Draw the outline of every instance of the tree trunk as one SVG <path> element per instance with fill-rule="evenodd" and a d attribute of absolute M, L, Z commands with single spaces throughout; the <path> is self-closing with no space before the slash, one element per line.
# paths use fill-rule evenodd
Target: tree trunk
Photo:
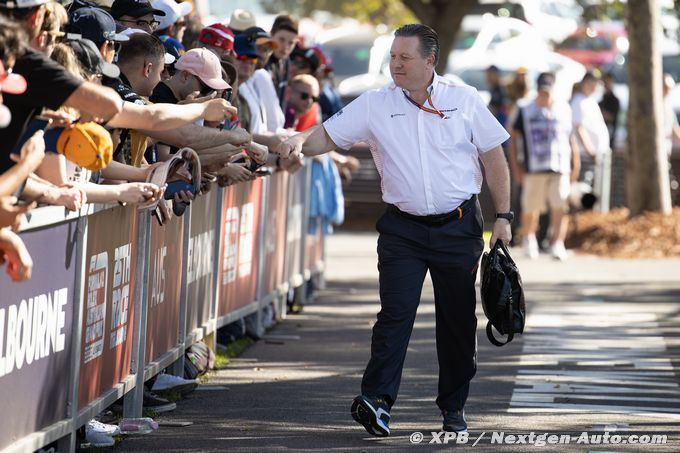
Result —
<path fill-rule="evenodd" d="M 478 0 L 459 0 L 455 1 L 443 0 L 433 0 L 429 1 L 417 0 L 403 0 L 404 5 L 410 9 L 422 23 L 430 26 L 437 32 L 440 44 L 440 54 L 439 61 L 436 67 L 437 73 L 442 75 L 447 72 L 446 68 L 449 55 L 451 51 L 464 16 L 466 15 L 470 8 L 478 3 Z"/>
<path fill-rule="evenodd" d="M 671 206 L 668 167 L 668 161 L 663 139 L 662 77 L 661 60 L 658 36 L 659 11 L 655 0 L 638 0 L 627 3 L 626 17 L 630 43 L 628 71 L 629 91 L 627 169 L 627 199 L 631 214 L 635 216 L 645 211 L 659 211 L 670 214 Z"/>

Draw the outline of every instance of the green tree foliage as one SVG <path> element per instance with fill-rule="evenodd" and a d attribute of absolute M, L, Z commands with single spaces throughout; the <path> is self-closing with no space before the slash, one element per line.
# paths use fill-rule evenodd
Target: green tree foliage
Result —
<path fill-rule="evenodd" d="M 302 16 L 309 16 L 316 11 L 327 11 L 345 17 L 350 17 L 360 21 L 375 24 L 385 24 L 392 28 L 408 23 L 416 22 L 416 18 L 403 4 L 401 0 L 364 0 L 360 1 L 352 0 L 263 0 L 262 5 L 268 13 L 275 14 L 287 12 Z"/>

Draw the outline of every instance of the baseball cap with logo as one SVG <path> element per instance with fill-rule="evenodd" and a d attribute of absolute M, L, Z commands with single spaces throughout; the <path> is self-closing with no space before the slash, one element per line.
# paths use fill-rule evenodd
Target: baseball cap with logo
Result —
<path fill-rule="evenodd" d="M 118 66 L 108 63 L 102 58 L 101 54 L 94 43 L 88 39 L 80 38 L 82 39 L 69 39 L 64 43 L 72 48 L 78 60 L 85 70 L 93 74 L 100 74 L 112 78 L 116 78 L 121 74 Z"/>
<path fill-rule="evenodd" d="M 255 41 L 256 45 L 267 45 L 271 48 L 274 49 L 278 48 L 278 43 L 271 38 L 270 34 L 263 29 L 259 27 L 251 27 L 242 32 L 242 33 L 250 38 L 248 39 Z"/>
<path fill-rule="evenodd" d="M 167 28 L 174 24 L 187 15 L 192 11 L 192 4 L 189 2 L 178 3 L 174 0 L 153 0 L 152 3 L 153 8 L 165 12 L 165 16 L 160 16 L 155 19 L 159 21 L 158 30 L 162 30 Z"/>
<path fill-rule="evenodd" d="M 249 28 L 256 26 L 256 21 L 253 13 L 247 10 L 243 9 L 235 9 L 232 13 L 229 24 L 229 27 L 235 35 Z"/>
<path fill-rule="evenodd" d="M 243 34 L 235 35 L 234 48 L 234 52 L 240 57 L 244 56 L 247 57 L 257 58 L 258 56 L 255 41 L 250 40 L 248 35 Z"/>
<path fill-rule="evenodd" d="M 296 46 L 290 56 L 290 60 L 295 64 L 301 64 L 305 65 L 309 67 L 312 73 L 316 72 L 319 67 L 321 63 L 319 57 L 313 48 L 305 48 Z"/>
<path fill-rule="evenodd" d="M 45 135 L 45 147 L 47 151 L 55 151 L 63 155 L 70 161 L 89 170 L 96 171 L 106 167 L 111 162 L 113 153 L 113 144 L 110 134 L 99 124 L 92 122 L 74 124 L 71 128 L 52 128 Z"/>
<path fill-rule="evenodd" d="M 84 7 L 75 10 L 70 14 L 69 23 L 66 28 L 67 33 L 78 33 L 84 38 L 91 40 L 95 45 L 99 47 L 106 41 L 128 41 L 128 37 L 116 32 L 116 26 L 115 21 L 109 13 L 99 8 L 91 7 Z"/>
<path fill-rule="evenodd" d="M 218 47 L 228 51 L 233 50 L 234 46 L 234 33 L 228 28 L 221 24 L 217 23 L 204 28 L 201 31 L 198 39 L 201 43 Z"/>
<path fill-rule="evenodd" d="M 186 71 L 196 76 L 204 83 L 211 88 L 217 90 L 222 90 L 230 87 L 228 83 L 222 79 L 220 60 L 214 53 L 207 49 L 203 48 L 196 48 L 188 51 L 175 63 L 175 69 L 181 71 Z"/>
<path fill-rule="evenodd" d="M 152 7 L 148 0 L 115 0 L 111 7 L 111 14 L 114 18 L 118 19 L 123 16 L 129 16 L 137 18 L 151 13 L 155 16 L 164 16 L 167 14 L 163 11 Z"/>
<path fill-rule="evenodd" d="M 29 8 L 45 4 L 52 0 L 0 0 L 0 7 L 11 9 L 20 9 Z"/>

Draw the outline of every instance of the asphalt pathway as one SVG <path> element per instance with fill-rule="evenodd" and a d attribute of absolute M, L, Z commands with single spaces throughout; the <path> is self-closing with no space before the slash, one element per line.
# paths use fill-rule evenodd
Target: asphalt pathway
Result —
<path fill-rule="evenodd" d="M 435 403 L 437 380 L 432 286 L 427 278 L 407 357 L 399 398 L 392 412 L 392 435 L 388 438 L 372 438 L 349 415 L 350 401 L 359 391 L 362 372 L 369 356 L 371 328 L 379 308 L 374 234 L 338 234 L 328 240 L 327 288 L 301 314 L 288 317 L 225 369 L 214 373 L 204 385 L 159 420 L 194 422 L 186 427 L 164 427 L 149 435 L 128 437 L 115 448 L 122 451 L 224 451 L 247 452 L 294 451 L 411 451 L 471 448 L 476 451 L 601 451 L 680 451 L 680 260 L 613 260 L 576 256 L 559 263 L 543 255 L 533 262 L 516 257 L 525 282 L 529 311 L 527 333 L 503 348 L 493 347 L 484 335 L 485 319 L 479 304 L 479 365 L 466 409 L 470 430 L 468 438 L 446 439 L 438 433 L 442 421 Z M 653 441 L 652 436 L 667 436 L 665 445 L 639 445 L 644 441 Z"/>

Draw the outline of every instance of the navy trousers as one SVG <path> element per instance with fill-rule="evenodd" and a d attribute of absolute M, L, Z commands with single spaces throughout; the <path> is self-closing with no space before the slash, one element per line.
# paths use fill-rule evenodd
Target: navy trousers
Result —
<path fill-rule="evenodd" d="M 433 226 L 409 219 L 390 209 L 378 220 L 376 228 L 380 234 L 377 246 L 381 308 L 372 332 L 371 356 L 362 380 L 362 394 L 370 396 L 383 396 L 391 406 L 396 401 L 405 357 L 422 291 L 425 276 L 429 269 L 434 289 L 436 316 L 436 339 L 439 368 L 439 379 L 437 405 L 443 410 L 456 410 L 464 407 L 469 391 L 469 383 L 476 371 L 476 332 L 477 320 L 475 315 L 476 295 L 475 287 L 476 271 L 483 248 L 483 222 L 479 204 L 476 200 L 474 205 L 460 219 Z"/>

